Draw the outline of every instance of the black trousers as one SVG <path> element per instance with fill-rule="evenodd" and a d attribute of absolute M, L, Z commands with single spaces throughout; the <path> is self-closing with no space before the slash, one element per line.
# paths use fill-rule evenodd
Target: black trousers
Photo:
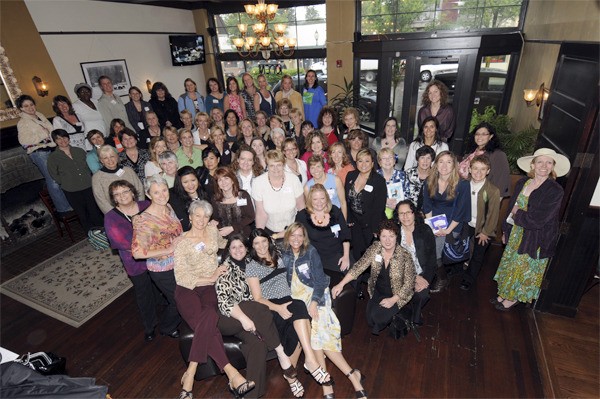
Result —
<path fill-rule="evenodd" d="M 401 310 L 396 303 L 391 308 L 386 308 L 379 305 L 382 299 L 389 297 L 389 296 L 380 294 L 378 291 L 375 291 L 373 297 L 368 302 L 366 312 L 367 321 L 372 333 L 378 335 L 380 331 L 384 330 L 391 322 L 393 317 Z"/>
<path fill-rule="evenodd" d="M 273 349 L 280 345 L 280 341 L 278 333 L 274 323 L 272 313 L 267 306 L 257 302 L 251 301 L 244 301 L 239 304 L 240 309 L 254 322 L 256 328 L 262 339 L 259 339 L 256 335 L 244 330 L 241 323 L 232 317 L 220 315 L 218 323 L 218 327 L 222 335 L 234 336 L 242 341 L 241 349 L 247 364 L 246 378 L 256 383 L 255 389 L 244 396 L 250 398 L 257 398 L 263 396 L 266 392 L 266 359 L 268 351 Z"/>
<path fill-rule="evenodd" d="M 136 276 L 129 276 L 134 288 L 136 300 L 144 328 L 145 335 L 153 333 L 157 323 L 156 309 L 155 290 L 156 289 L 148 271 Z"/>
<path fill-rule="evenodd" d="M 168 334 L 176 330 L 181 321 L 181 317 L 177 309 L 175 298 L 175 290 L 176 284 L 174 276 L 174 270 L 162 272 L 155 272 L 149 271 L 152 280 L 167 300 L 167 304 L 159 324 L 159 331 L 164 334 Z"/>
<path fill-rule="evenodd" d="M 430 298 L 429 287 L 419 292 L 415 291 L 412 298 L 408 305 L 409 305 L 412 313 L 411 318 L 412 322 L 417 324 L 422 322 L 422 317 L 421 315 L 423 307 L 426 305 Z"/>
<path fill-rule="evenodd" d="M 65 196 L 80 219 L 84 231 L 88 231 L 94 227 L 101 227 L 104 225 L 103 216 L 96 203 L 91 186 L 90 188 L 84 190 L 72 192 L 64 191 Z"/>
<path fill-rule="evenodd" d="M 491 238 L 487 244 L 480 245 L 478 242 L 478 238 L 475 237 L 475 229 L 468 225 L 469 230 L 469 234 L 472 238 L 473 247 L 473 251 L 471 257 L 469 261 L 469 265 L 463 276 L 463 278 L 473 284 L 476 280 L 483 264 L 484 257 L 487 250 L 491 242 Z"/>

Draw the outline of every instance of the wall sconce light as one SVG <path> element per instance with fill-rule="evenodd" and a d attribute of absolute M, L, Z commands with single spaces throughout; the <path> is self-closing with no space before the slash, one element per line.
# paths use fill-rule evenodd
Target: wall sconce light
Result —
<path fill-rule="evenodd" d="M 152 87 L 152 83 L 149 79 L 145 81 L 148 93 L 151 93 Z"/>
<path fill-rule="evenodd" d="M 524 99 L 528 107 L 533 106 L 533 102 L 538 108 L 542 103 L 542 102 L 547 100 L 549 94 L 545 87 L 543 82 L 538 89 L 528 89 L 524 90 Z"/>
<path fill-rule="evenodd" d="M 32 79 L 35 88 L 38 95 L 38 96 L 43 97 L 48 95 L 48 88 L 46 83 L 42 81 L 39 77 L 35 76 Z"/>

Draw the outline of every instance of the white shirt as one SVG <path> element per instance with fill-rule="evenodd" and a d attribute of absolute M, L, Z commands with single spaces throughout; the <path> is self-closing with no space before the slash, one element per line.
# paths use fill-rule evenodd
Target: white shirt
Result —
<path fill-rule="evenodd" d="M 91 108 L 80 100 L 75 101 L 72 105 L 75 112 L 79 119 L 84 125 L 85 134 L 94 129 L 99 130 L 106 138 L 109 133 L 109 129 L 105 124 L 104 120 L 101 114 L 98 109 L 98 104 L 97 100 L 91 99 L 92 103 L 94 103 L 97 109 L 95 110 Z M 91 150 L 91 143 L 89 147 Z"/>
<path fill-rule="evenodd" d="M 478 193 L 481 189 L 485 183 L 485 179 L 479 183 L 474 183 L 471 179 L 470 184 L 471 206 L 471 219 L 468 223 L 470 227 L 476 228 L 477 212 L 477 203 Z"/>

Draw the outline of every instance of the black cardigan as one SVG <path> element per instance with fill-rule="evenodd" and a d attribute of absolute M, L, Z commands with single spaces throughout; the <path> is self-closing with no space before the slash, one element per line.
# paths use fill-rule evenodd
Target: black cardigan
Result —
<path fill-rule="evenodd" d="M 423 223 L 416 223 L 413 233 L 413 239 L 416 251 L 416 255 L 422 270 L 421 276 L 431 283 L 435 273 L 437 264 L 436 261 L 436 250 L 435 237 L 430 227 Z M 397 236 L 397 243 L 401 246 L 401 236 Z"/>
<path fill-rule="evenodd" d="M 370 228 L 373 233 L 376 232 L 381 221 L 385 219 L 385 211 L 387 195 L 387 186 L 384 178 L 373 170 L 366 183 L 374 188 L 369 192 L 363 188 L 361 198 L 363 214 L 359 215 L 352 212 L 351 207 L 348 205 L 348 223 L 352 223 L 359 224 L 362 229 Z M 348 203 L 349 193 L 360 173 L 357 169 L 347 174 L 345 185 L 345 192 Z"/>

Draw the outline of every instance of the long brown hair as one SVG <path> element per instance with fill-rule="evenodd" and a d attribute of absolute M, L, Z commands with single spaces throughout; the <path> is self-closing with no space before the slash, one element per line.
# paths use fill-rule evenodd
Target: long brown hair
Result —
<path fill-rule="evenodd" d="M 427 187 L 430 198 L 433 198 L 438 190 L 439 170 L 438 172 L 437 164 L 440 158 L 444 156 L 450 156 L 453 162 L 453 170 L 450 175 L 448 179 L 448 185 L 445 192 L 447 199 L 453 199 L 456 194 L 456 188 L 460 180 L 460 177 L 458 173 L 458 162 L 455 154 L 450 151 L 442 151 L 436 156 L 435 161 L 436 167 L 432 171 L 427 179 Z"/>
<path fill-rule="evenodd" d="M 214 182 L 215 180 L 214 189 L 214 199 L 217 203 L 224 199 L 224 194 L 218 184 L 218 180 L 223 177 L 228 177 L 232 182 L 232 193 L 234 197 L 238 197 L 240 189 L 238 180 L 233 171 L 228 167 L 218 167 L 214 174 Z"/>

